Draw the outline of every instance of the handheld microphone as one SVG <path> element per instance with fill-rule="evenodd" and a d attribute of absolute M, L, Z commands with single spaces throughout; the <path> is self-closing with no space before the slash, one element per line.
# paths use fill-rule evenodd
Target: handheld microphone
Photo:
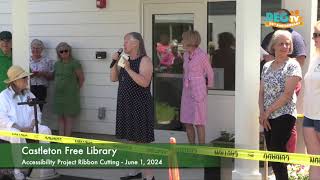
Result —
<path fill-rule="evenodd" d="M 113 59 L 112 63 L 110 64 L 110 68 L 112 68 L 115 64 L 115 63 L 118 61 Z M 123 48 L 119 48 L 117 52 L 119 56 L 121 56 L 119 55 L 123 52 Z"/>

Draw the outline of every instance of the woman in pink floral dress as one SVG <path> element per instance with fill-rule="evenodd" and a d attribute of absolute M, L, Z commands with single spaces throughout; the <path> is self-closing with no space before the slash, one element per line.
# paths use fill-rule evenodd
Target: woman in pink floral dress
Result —
<path fill-rule="evenodd" d="M 188 31 L 183 33 L 182 38 L 182 43 L 185 50 L 184 56 L 184 62 L 183 66 L 184 70 L 183 90 L 182 95 L 180 120 L 185 125 L 189 142 L 191 144 L 195 144 L 196 131 L 197 132 L 198 140 L 199 144 L 205 144 L 205 127 L 207 120 L 207 87 L 213 87 L 213 71 L 209 62 L 209 58 L 206 52 L 198 47 L 201 41 L 200 34 L 196 31 Z M 207 78 L 208 82 L 206 85 L 206 79 Z"/>

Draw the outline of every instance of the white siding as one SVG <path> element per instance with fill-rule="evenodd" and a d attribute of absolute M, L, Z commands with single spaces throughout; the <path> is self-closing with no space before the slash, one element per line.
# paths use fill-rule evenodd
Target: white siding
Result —
<path fill-rule="evenodd" d="M 81 101 L 82 111 L 76 122 L 74 122 L 74 130 L 84 132 L 114 134 L 117 87 L 117 83 L 110 82 L 109 77 L 110 72 L 108 67 L 111 61 L 111 53 L 115 52 L 123 43 L 123 36 L 128 32 L 135 31 L 140 32 L 141 27 L 140 18 L 141 14 L 140 7 L 140 0 L 111 0 L 107 1 L 107 8 L 103 9 L 96 8 L 96 0 L 29 0 L 29 19 L 30 41 L 35 38 L 41 39 L 45 43 L 47 56 L 55 60 L 57 59 L 55 48 L 58 43 L 64 41 L 72 45 L 74 58 L 79 60 L 83 67 L 85 74 L 85 81 L 84 86 L 81 90 Z M 0 0 L 0 30 L 11 30 L 11 4 L 10 0 Z M 56 118 L 52 113 L 52 88 L 49 88 L 48 103 L 45 108 L 44 117 L 44 122 L 54 129 L 58 128 Z M 107 51 L 107 60 L 99 60 L 95 59 L 95 51 Z M 106 118 L 102 120 L 98 119 L 98 107 L 106 107 Z"/>
<path fill-rule="evenodd" d="M 11 30 L 11 20 L 12 22 L 11 13 L 11 1 L 9 0 L 0 0 L 0 31 L 7 30 Z"/>

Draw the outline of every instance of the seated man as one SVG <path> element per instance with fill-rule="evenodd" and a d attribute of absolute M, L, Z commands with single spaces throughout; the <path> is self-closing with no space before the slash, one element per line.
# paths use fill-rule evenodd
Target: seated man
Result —
<path fill-rule="evenodd" d="M 19 102 L 25 102 L 32 98 L 36 98 L 27 87 L 28 85 L 28 77 L 32 74 L 26 72 L 19 66 L 12 65 L 7 72 L 8 79 L 4 81 L 8 86 L 0 94 L 0 130 L 10 131 L 17 132 L 35 132 L 35 125 L 34 110 L 32 106 L 24 105 L 18 105 Z M 40 109 L 38 107 L 38 115 L 37 119 L 39 120 L 39 133 L 44 134 L 51 134 L 51 130 L 46 126 L 40 125 L 41 115 Z M 26 143 L 26 140 L 21 138 L 0 136 L 0 139 L 7 141 L 11 143 Z M 24 179 L 24 174 L 18 169 L 14 169 L 14 175 L 17 180 Z M 17 158 L 15 154 L 15 158 Z"/>

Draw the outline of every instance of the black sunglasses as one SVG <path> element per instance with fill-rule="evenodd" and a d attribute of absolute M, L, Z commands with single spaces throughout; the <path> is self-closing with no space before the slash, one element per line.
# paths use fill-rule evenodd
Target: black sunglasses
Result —
<path fill-rule="evenodd" d="M 320 36 L 320 33 L 313 33 L 313 38 L 316 38 Z"/>
<path fill-rule="evenodd" d="M 70 51 L 68 50 L 60 50 L 59 52 L 60 54 L 67 53 Z"/>

